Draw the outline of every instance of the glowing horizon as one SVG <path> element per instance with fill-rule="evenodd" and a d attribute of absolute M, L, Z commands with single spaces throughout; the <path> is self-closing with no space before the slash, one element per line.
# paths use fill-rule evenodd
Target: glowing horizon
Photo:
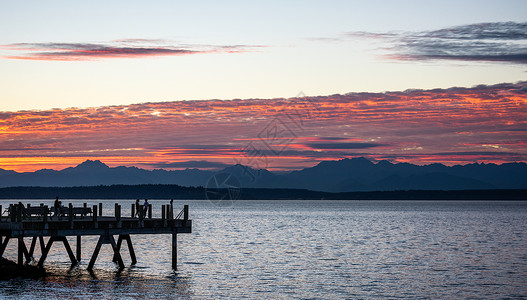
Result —
<path fill-rule="evenodd" d="M 0 168 L 22 172 L 43 169 L 61 169 L 74 166 L 88 159 L 101 161 L 110 166 L 133 166 L 149 169 L 181 169 L 194 166 L 204 169 L 216 169 L 223 166 L 239 163 L 253 167 L 274 170 L 289 170 L 310 167 L 321 161 L 362 156 L 375 160 L 385 160 L 418 164 L 442 163 L 448 165 L 482 162 L 490 163 L 527 162 L 527 152 L 525 136 L 527 118 L 527 81 L 513 84 L 481 85 L 470 88 L 457 88 L 376 93 L 351 93 L 344 95 L 309 97 L 301 96 L 288 99 L 270 99 L 186 101 L 165 102 L 89 108 L 74 108 L 34 111 L 0 112 Z"/>

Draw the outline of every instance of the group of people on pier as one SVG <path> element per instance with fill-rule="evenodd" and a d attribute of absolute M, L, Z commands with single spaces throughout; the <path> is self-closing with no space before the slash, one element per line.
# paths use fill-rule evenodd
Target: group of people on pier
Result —
<path fill-rule="evenodd" d="M 57 196 L 54 202 L 54 216 L 58 218 L 60 221 L 61 217 L 61 210 L 64 208 L 61 201 L 60 201 L 58 196 Z"/>
<path fill-rule="evenodd" d="M 145 199 L 143 205 L 140 204 L 140 199 L 136 199 L 135 206 L 135 217 L 145 216 L 147 215 L 150 208 L 151 208 L 151 204 L 148 201 L 148 199 Z M 173 199 L 171 199 L 170 202 L 170 208 L 172 211 L 173 205 Z"/>
<path fill-rule="evenodd" d="M 147 198 L 144 201 L 142 213 L 144 214 L 142 215 L 146 215 L 148 211 L 150 205 Z M 135 205 L 136 209 L 135 216 L 139 217 L 141 213 L 140 207 L 140 201 L 141 200 L 137 199 Z"/>

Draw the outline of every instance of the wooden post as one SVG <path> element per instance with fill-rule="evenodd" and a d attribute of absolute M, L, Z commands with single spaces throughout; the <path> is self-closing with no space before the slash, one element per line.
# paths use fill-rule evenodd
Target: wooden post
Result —
<path fill-rule="evenodd" d="M 172 234 L 172 268 L 175 270 L 177 270 L 177 229 L 175 229 Z"/>
<path fill-rule="evenodd" d="M 81 261 L 81 236 L 79 235 L 77 236 L 76 247 L 76 257 L 77 261 Z"/>
<path fill-rule="evenodd" d="M 148 207 L 148 218 L 151 219 L 152 217 L 152 205 L 151 203 Z"/>
<path fill-rule="evenodd" d="M 114 208 L 114 212 L 116 220 L 119 221 L 121 220 L 121 218 L 120 205 L 117 203 L 115 203 Z"/>
<path fill-rule="evenodd" d="M 168 222 L 167 221 L 167 205 L 162 205 L 162 226 L 165 227 L 166 227 Z"/>
<path fill-rule="evenodd" d="M 102 210 L 102 203 L 99 203 L 99 216 L 102 216 L 103 215 Z"/>
<path fill-rule="evenodd" d="M 168 219 L 172 219 L 171 214 L 171 205 L 167 205 L 165 206 L 166 210 L 166 218 Z"/>
<path fill-rule="evenodd" d="M 134 218 L 135 216 L 135 204 L 132 204 L 131 207 L 131 217 Z"/>
<path fill-rule="evenodd" d="M 189 207 L 188 205 L 184 205 L 184 220 L 187 221 L 189 217 Z"/>
<path fill-rule="evenodd" d="M 115 216 L 117 224 L 116 225 L 117 228 L 121 228 L 122 224 L 121 219 L 121 205 L 120 205 L 116 203 L 115 208 Z"/>
<path fill-rule="evenodd" d="M 68 208 L 69 210 L 68 219 L 70 227 L 70 229 L 73 229 L 73 204 L 71 203 L 69 203 Z"/>
<path fill-rule="evenodd" d="M 97 219 L 97 205 L 93 205 L 93 210 L 92 214 L 93 220 L 93 224 L 94 228 L 98 228 Z"/>

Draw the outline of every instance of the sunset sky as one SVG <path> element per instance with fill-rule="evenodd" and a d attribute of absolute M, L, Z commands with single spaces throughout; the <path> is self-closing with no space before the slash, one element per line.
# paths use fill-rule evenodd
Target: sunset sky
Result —
<path fill-rule="evenodd" d="M 111 166 L 125 165 L 149 169 L 218 169 L 235 163 L 274 170 L 290 170 L 313 166 L 320 161 L 362 156 L 372 159 L 420 164 L 441 163 L 449 165 L 482 162 L 527 162 L 527 1 L 220 1 L 0 1 L 0 160 L 0 168 L 22 172 L 48 168 L 57 170 L 76 165 L 87 159 L 98 159 Z"/>

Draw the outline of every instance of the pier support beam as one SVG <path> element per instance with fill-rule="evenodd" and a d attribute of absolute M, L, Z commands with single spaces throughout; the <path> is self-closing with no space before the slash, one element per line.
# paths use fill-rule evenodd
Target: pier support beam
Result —
<path fill-rule="evenodd" d="M 138 262 L 137 261 L 135 253 L 131 239 L 129 234 L 122 234 L 124 235 L 119 235 L 117 243 L 117 251 L 120 252 L 121 244 L 122 246 L 122 242 L 124 239 L 127 243 L 129 252 L 131 257 L 132 263 L 132 265 L 134 265 Z M 114 263 L 118 261 L 116 255 L 114 255 L 113 259 Z"/>
<path fill-rule="evenodd" d="M 24 264 L 24 257 L 26 258 L 26 262 L 29 262 L 31 258 L 27 249 L 25 245 L 23 237 L 19 237 L 18 240 L 18 265 L 21 266 Z"/>
<path fill-rule="evenodd" d="M 62 241 L 70 259 L 73 265 L 77 264 L 78 262 L 75 257 L 67 239 L 65 236 L 51 236 L 46 246 L 42 252 L 42 255 L 37 265 L 40 267 L 42 267 L 45 260 L 54 241 Z"/>
<path fill-rule="evenodd" d="M 106 234 L 105 235 L 101 235 L 99 239 L 97 244 L 90 261 L 87 270 L 92 271 L 96 260 L 102 245 L 103 244 L 111 244 L 112 248 L 114 252 L 114 257 L 116 258 L 117 262 L 119 265 L 119 269 L 123 269 L 124 268 L 124 264 L 121 256 L 117 247 L 117 245 L 113 236 L 114 235 Z"/>
<path fill-rule="evenodd" d="M 0 257 L 2 257 L 8 243 L 10 239 L 11 238 L 7 236 L 6 235 L 2 241 L 1 240 L 0 247 Z"/>
<path fill-rule="evenodd" d="M 76 247 L 76 257 L 77 261 L 80 261 L 81 259 L 81 236 L 79 236 L 81 235 L 77 236 Z"/>
<path fill-rule="evenodd" d="M 36 246 L 37 239 L 39 240 L 40 244 L 41 253 L 43 253 L 45 248 L 45 245 L 43 236 L 34 236 L 32 239 L 31 245 L 29 251 L 29 256 L 31 260 L 34 260 L 34 253 Z"/>
<path fill-rule="evenodd" d="M 177 270 L 177 230 L 174 230 L 172 234 L 172 266 L 173 270 Z"/>
<path fill-rule="evenodd" d="M 34 260 L 34 256 L 33 256 L 36 245 L 37 239 L 39 237 L 34 236 L 32 239 L 31 245 L 29 251 L 29 255 L 32 261 L 33 258 Z"/>

